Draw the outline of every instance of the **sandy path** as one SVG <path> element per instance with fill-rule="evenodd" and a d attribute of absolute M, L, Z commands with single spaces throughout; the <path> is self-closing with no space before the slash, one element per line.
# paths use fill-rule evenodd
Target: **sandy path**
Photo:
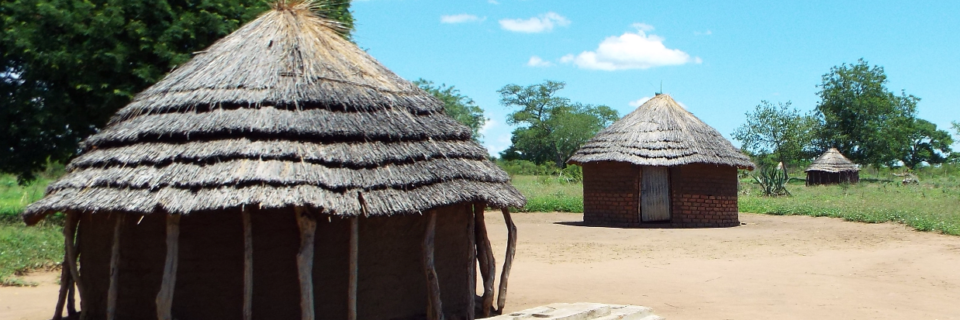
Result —
<path fill-rule="evenodd" d="M 507 312 L 554 302 L 576 302 L 581 301 L 645 305 L 654 308 L 655 313 L 670 319 L 960 319 L 960 237 L 915 232 L 897 224 L 868 224 L 847 222 L 837 219 L 796 216 L 787 217 L 747 214 L 740 214 L 744 226 L 722 229 L 630 229 L 585 227 L 562 223 L 580 221 L 580 214 L 514 214 L 519 230 L 517 256 L 511 278 Z M 500 253 L 505 240 L 505 229 L 493 227 L 491 237 Z M 498 213 L 488 212 L 488 224 L 503 223 Z"/>
<path fill-rule="evenodd" d="M 960 319 L 960 237 L 915 232 L 897 224 L 861 224 L 826 218 L 792 217 L 740 214 L 744 226 L 721 229 L 627 229 L 586 227 L 569 224 L 581 220 L 580 214 L 548 213 L 513 214 L 519 229 L 519 245 L 510 283 L 507 312 L 549 303 L 582 301 L 644 305 L 654 308 L 656 313 L 669 319 Z M 32 277 L 42 286 L 31 288 L 0 288 L 0 319 L 49 319 L 57 294 L 56 273 L 44 273 Z M 497 252 L 497 261 L 501 263 L 505 233 L 499 213 L 487 212 L 487 220 Z"/>

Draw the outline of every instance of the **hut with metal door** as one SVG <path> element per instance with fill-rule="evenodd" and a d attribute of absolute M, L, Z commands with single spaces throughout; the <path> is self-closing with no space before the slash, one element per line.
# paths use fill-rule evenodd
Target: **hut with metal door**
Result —
<path fill-rule="evenodd" d="M 723 227 L 739 225 L 737 205 L 737 169 L 754 169 L 750 160 L 737 149 L 716 130 L 704 123 L 666 94 L 658 94 L 630 113 L 600 132 L 573 155 L 568 163 L 580 165 L 583 170 L 584 222 L 590 224 L 641 226 L 654 223 L 678 227 Z"/>
<path fill-rule="evenodd" d="M 848 159 L 835 148 L 830 148 L 816 159 L 806 170 L 806 186 L 830 184 L 855 183 L 859 183 L 859 166 Z"/>
<path fill-rule="evenodd" d="M 119 110 L 102 131 L 84 140 L 81 154 L 68 164 L 68 174 L 50 184 L 44 198 L 25 209 L 22 218 L 31 225 L 58 211 L 66 214 L 64 278 L 55 318 L 59 318 L 67 294 L 75 284 L 79 293 L 81 319 L 315 319 L 469 319 L 494 313 L 494 260 L 483 217 L 483 207 L 503 208 L 509 236 L 497 306 L 502 311 L 517 232 L 505 208 L 523 206 L 525 198 L 509 184 L 509 176 L 487 159 L 488 152 L 471 138 L 471 131 L 444 113 L 442 102 L 396 75 L 341 35 L 339 24 L 315 15 L 309 2 L 282 3 L 196 55 Z M 476 306 L 475 265 L 479 259 L 484 289 Z"/>

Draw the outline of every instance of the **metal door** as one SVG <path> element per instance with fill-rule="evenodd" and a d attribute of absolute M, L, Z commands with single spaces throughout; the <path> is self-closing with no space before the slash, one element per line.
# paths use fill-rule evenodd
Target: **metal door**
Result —
<path fill-rule="evenodd" d="M 641 222 L 666 221 L 670 221 L 670 198 L 669 175 L 667 167 L 642 166 L 640 200 Z"/>

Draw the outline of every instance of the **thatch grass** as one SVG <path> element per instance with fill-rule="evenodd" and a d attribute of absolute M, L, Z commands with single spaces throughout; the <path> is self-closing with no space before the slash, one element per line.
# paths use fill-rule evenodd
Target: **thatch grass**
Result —
<path fill-rule="evenodd" d="M 697 163 L 731 166 L 743 169 L 755 167 L 749 158 L 742 153 L 717 131 L 686 110 L 667 94 L 658 94 L 630 113 L 599 132 L 573 155 L 568 162 L 574 164 L 603 161 L 614 161 L 631 163 L 643 166 L 672 166 Z"/>

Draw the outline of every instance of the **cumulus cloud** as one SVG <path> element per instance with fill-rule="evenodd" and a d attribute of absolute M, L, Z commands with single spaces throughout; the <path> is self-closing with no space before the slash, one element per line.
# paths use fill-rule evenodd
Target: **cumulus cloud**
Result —
<path fill-rule="evenodd" d="M 485 17 L 481 18 L 475 15 L 467 14 L 458 14 L 454 15 L 445 15 L 441 16 L 441 23 L 454 24 L 472 22 L 479 22 L 485 20 Z"/>
<path fill-rule="evenodd" d="M 536 67 L 548 67 L 554 65 L 551 62 L 544 60 L 538 56 L 531 56 L 527 63 L 527 66 Z"/>
<path fill-rule="evenodd" d="M 694 34 L 699 36 L 703 35 L 707 36 L 712 35 L 712 31 L 711 30 L 707 30 L 702 32 L 698 31 L 695 31 Z"/>
<path fill-rule="evenodd" d="M 547 12 L 547 13 L 527 19 L 506 19 L 498 20 L 502 28 L 509 31 L 527 33 L 538 33 L 551 31 L 556 26 L 566 26 L 570 24 L 570 21 L 566 18 L 554 12 Z"/>
<path fill-rule="evenodd" d="M 569 54 L 561 58 L 561 62 L 572 63 L 581 68 L 586 69 L 611 71 L 616 70 L 639 69 L 646 69 L 659 66 L 680 65 L 691 63 L 703 63 L 699 57 L 692 57 L 687 53 L 680 50 L 667 48 L 663 43 L 664 39 L 656 35 L 647 33 L 653 30 L 652 26 L 640 23 L 631 25 L 638 30 L 634 32 L 627 32 L 619 36 L 611 36 L 604 39 L 595 51 L 584 51 L 577 55 Z"/>
<path fill-rule="evenodd" d="M 640 106 L 647 101 L 653 97 L 646 96 L 648 97 L 643 97 L 639 99 L 629 102 L 628 104 L 633 107 L 638 107 Z"/>

